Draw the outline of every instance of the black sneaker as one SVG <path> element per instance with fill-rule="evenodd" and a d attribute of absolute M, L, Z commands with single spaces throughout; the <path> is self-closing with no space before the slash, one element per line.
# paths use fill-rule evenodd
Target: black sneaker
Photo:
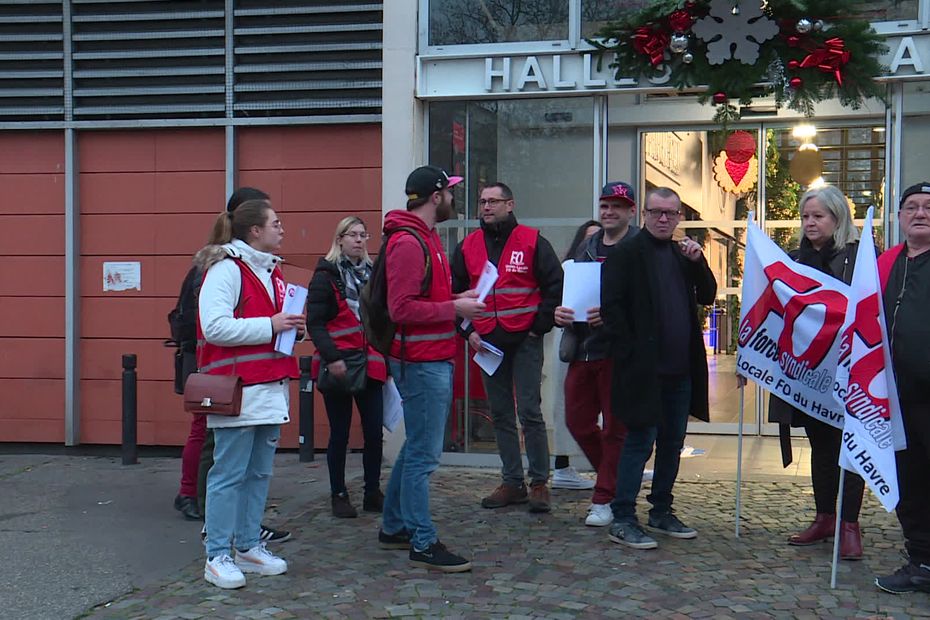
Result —
<path fill-rule="evenodd" d="M 876 578 L 875 585 L 881 590 L 894 594 L 900 594 L 914 592 L 930 592 L 930 566 L 923 564 L 919 565 L 909 562 L 892 575 Z"/>
<path fill-rule="evenodd" d="M 410 549 L 409 559 L 414 566 L 450 573 L 466 572 L 471 570 L 471 563 L 464 558 L 448 551 L 444 545 L 437 540 L 425 550 L 419 551 L 412 547 Z"/>
<path fill-rule="evenodd" d="M 658 547 L 658 543 L 654 539 L 647 535 L 640 525 L 635 522 L 615 522 L 610 525 L 608 537 L 610 541 L 636 549 L 654 549 Z"/>
<path fill-rule="evenodd" d="M 174 508 L 179 511 L 183 515 L 185 519 L 195 521 L 203 520 L 203 516 L 199 510 L 198 505 L 197 498 L 177 495 L 174 501 Z"/>
<path fill-rule="evenodd" d="M 697 535 L 697 531 L 683 524 L 672 512 L 657 516 L 649 515 L 648 527 L 652 530 L 674 538 L 683 539 L 694 539 Z"/>
<path fill-rule="evenodd" d="M 386 534 L 383 530 L 379 530 L 378 538 L 379 542 L 379 546 L 383 549 L 395 549 L 406 550 L 410 548 L 410 533 L 405 529 L 402 530 L 394 534 Z"/>
<path fill-rule="evenodd" d="M 260 527 L 260 542 L 271 543 L 280 543 L 288 540 L 292 537 L 290 531 L 280 530 L 275 530 L 263 524 Z"/>
<path fill-rule="evenodd" d="M 370 512 L 379 513 L 383 512 L 384 496 L 380 490 L 376 490 L 373 492 L 365 492 L 363 500 L 363 511 Z"/>

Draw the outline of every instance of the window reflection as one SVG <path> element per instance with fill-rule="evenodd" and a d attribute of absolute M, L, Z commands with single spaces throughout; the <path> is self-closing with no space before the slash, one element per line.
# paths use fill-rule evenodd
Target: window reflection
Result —
<path fill-rule="evenodd" d="M 536 41 L 568 40 L 569 0 L 429 0 L 429 44 L 434 46 L 441 45 Z"/>

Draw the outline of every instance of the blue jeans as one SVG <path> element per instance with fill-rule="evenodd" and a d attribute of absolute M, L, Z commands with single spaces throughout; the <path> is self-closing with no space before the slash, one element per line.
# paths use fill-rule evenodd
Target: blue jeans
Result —
<path fill-rule="evenodd" d="M 424 550 L 437 540 L 437 532 L 430 515 L 429 498 L 429 476 L 438 468 L 442 451 L 446 421 L 450 413 L 452 397 L 453 364 L 449 361 L 433 362 L 405 362 L 403 372 L 399 361 L 390 359 L 390 368 L 403 402 L 406 437 L 392 470 L 384 501 L 382 528 L 387 534 L 395 534 L 406 528 L 411 534 L 411 542 L 416 549 Z"/>
<path fill-rule="evenodd" d="M 656 455 L 651 493 L 646 498 L 652 505 L 649 515 L 658 516 L 671 512 L 673 499 L 672 491 L 679 469 L 681 450 L 684 444 L 690 407 L 691 383 L 689 378 L 661 378 L 661 399 L 662 407 L 658 426 L 629 430 L 619 461 L 616 494 L 611 506 L 615 522 L 637 522 L 635 502 L 641 487 L 644 469 L 655 445 Z"/>
<path fill-rule="evenodd" d="M 260 425 L 254 426 L 213 429 L 214 441 L 214 461 L 207 478 L 206 547 L 208 559 L 231 552 L 234 539 L 236 549 L 245 551 L 259 544 L 261 520 L 263 516 L 273 469 L 273 462 L 280 435 L 280 425 Z"/>

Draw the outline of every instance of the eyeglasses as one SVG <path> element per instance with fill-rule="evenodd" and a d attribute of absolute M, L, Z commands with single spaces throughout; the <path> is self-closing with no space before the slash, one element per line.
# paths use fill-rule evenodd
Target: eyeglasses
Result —
<path fill-rule="evenodd" d="M 664 216 L 670 220 L 676 218 L 681 215 L 681 211 L 676 209 L 677 210 L 655 209 L 645 208 L 644 210 L 646 214 L 658 220 Z"/>
<path fill-rule="evenodd" d="M 351 233 L 344 233 L 340 236 L 344 237 L 348 237 L 354 239 L 363 240 L 367 240 L 371 237 L 370 233 L 364 232 L 358 233 L 360 232 L 353 232 Z"/>
<path fill-rule="evenodd" d="M 508 198 L 494 198 L 486 199 L 482 198 L 477 201 L 478 206 L 482 206 L 489 205 L 493 207 L 500 203 L 506 202 L 512 199 Z"/>
<path fill-rule="evenodd" d="M 925 211 L 930 216 L 930 204 L 924 205 L 919 205 L 909 204 L 901 207 L 900 211 L 910 216 L 916 215 L 917 212 L 921 210 Z"/>

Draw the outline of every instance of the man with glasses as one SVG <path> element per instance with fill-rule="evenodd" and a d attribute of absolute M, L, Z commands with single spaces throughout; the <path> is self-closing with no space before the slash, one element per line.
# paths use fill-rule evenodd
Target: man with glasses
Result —
<path fill-rule="evenodd" d="M 654 549 L 659 544 L 640 527 L 634 505 L 641 486 L 644 467 L 655 445 L 656 455 L 652 487 L 647 499 L 652 505 L 647 523 L 651 530 L 678 539 L 696 538 L 697 532 L 680 521 L 674 513 L 672 491 L 677 475 L 689 414 L 705 421 L 709 419 L 707 362 L 696 304 L 711 305 L 716 297 L 716 282 L 698 243 L 686 237 L 676 243 L 672 238 L 682 213 L 681 199 L 674 190 L 660 186 L 647 192 L 643 208 L 644 228 L 639 234 L 620 244 L 608 257 L 602 269 L 602 293 L 601 316 L 607 336 L 611 339 L 614 362 L 613 373 L 612 411 L 627 427 L 628 433 L 619 461 L 609 540 L 636 549 Z"/>
<path fill-rule="evenodd" d="M 511 504 L 528 503 L 530 512 L 546 512 L 550 511 L 548 434 L 540 406 L 543 357 L 543 336 L 553 328 L 554 309 L 560 303 L 563 276 L 561 264 L 550 243 L 535 229 L 518 224 L 513 214 L 515 204 L 512 190 L 505 183 L 493 183 L 482 189 L 479 201 L 480 229 L 470 234 L 456 247 L 452 261 L 453 293 L 475 288 L 488 261 L 497 267 L 498 278 L 485 300 L 486 308 L 461 331 L 474 351 L 481 351 L 484 341 L 503 351 L 503 360 L 493 375 L 482 371 L 483 384 L 487 395 L 502 467 L 502 484 L 481 502 L 484 508 L 500 508 Z M 518 414 L 522 428 L 529 467 L 530 488 L 527 492 L 516 421 Z"/>
<path fill-rule="evenodd" d="M 600 307 L 590 308 L 585 317 L 576 317 L 572 309 L 560 306 L 555 309 L 555 322 L 567 330 L 576 343 L 565 381 L 565 421 L 568 429 L 597 474 L 595 488 L 585 524 L 594 527 L 609 526 L 613 519 L 610 503 L 614 498 L 617 479 L 617 467 L 626 434 L 625 426 L 611 414 L 610 404 L 613 375 L 610 342 L 603 334 Z M 603 187 L 599 201 L 599 220 L 603 228 L 580 246 L 574 258 L 576 262 L 604 262 L 623 240 L 631 238 L 640 231 L 632 222 L 635 215 L 635 201 L 633 188 L 625 182 L 612 182 Z M 602 416 L 602 426 L 598 427 L 598 416 Z"/>
<path fill-rule="evenodd" d="M 930 323 L 927 319 L 927 310 L 930 305 L 930 187 L 930 180 L 908 187 L 903 193 L 898 214 L 905 242 L 885 252 L 877 259 L 883 290 L 884 307 L 894 369 L 908 448 L 897 453 L 897 464 L 900 499 L 896 510 L 906 543 L 908 562 L 893 574 L 875 580 L 879 588 L 889 593 L 930 592 L 930 500 L 926 480 L 930 472 L 930 349 Z"/>

